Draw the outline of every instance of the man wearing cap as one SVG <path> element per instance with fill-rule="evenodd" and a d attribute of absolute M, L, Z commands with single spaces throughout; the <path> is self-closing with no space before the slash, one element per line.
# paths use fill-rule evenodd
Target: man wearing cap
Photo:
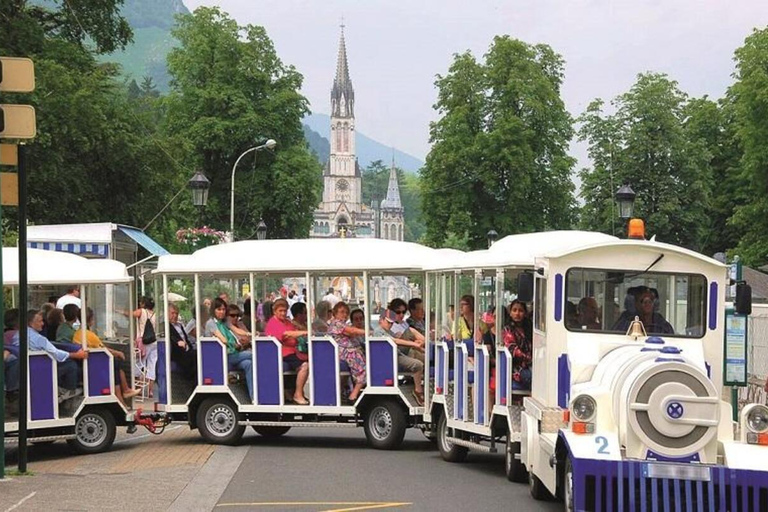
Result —
<path fill-rule="evenodd" d="M 424 363 L 418 359 L 409 356 L 404 352 L 410 348 L 419 349 L 423 349 L 424 345 L 424 337 L 412 328 L 398 333 L 393 332 L 393 326 L 397 324 L 404 316 L 407 308 L 404 305 L 396 311 L 388 308 L 384 312 L 380 317 L 378 326 L 374 330 L 374 335 L 391 337 L 398 347 L 398 371 L 412 373 L 414 381 L 414 386 L 413 397 L 419 405 L 423 405 L 423 386 L 422 382 L 424 369 Z"/>

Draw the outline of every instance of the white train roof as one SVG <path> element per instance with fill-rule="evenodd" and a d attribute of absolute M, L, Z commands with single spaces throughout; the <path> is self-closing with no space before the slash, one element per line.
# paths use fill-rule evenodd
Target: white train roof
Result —
<path fill-rule="evenodd" d="M 442 261 L 437 261 L 427 265 L 428 270 L 472 268 L 490 268 L 506 266 L 532 267 L 536 258 L 552 253 L 603 243 L 613 243 L 620 239 L 602 233 L 572 230 L 574 231 L 553 231 L 510 235 L 499 240 L 489 249 L 456 254 Z"/>
<path fill-rule="evenodd" d="M 326 271 L 330 272 L 349 271 L 360 272 L 364 270 L 389 272 L 402 271 L 421 271 L 426 262 L 432 262 L 441 255 L 439 251 L 414 243 L 362 238 L 336 238 L 328 239 L 270 240 L 256 241 L 252 240 L 216 245 L 201 249 L 190 255 L 168 255 L 159 257 L 156 273 L 178 274 L 203 273 L 235 274 L 252 272 L 287 273 L 310 271 Z"/>
<path fill-rule="evenodd" d="M 74 285 L 97 284 L 126 283 L 131 281 L 124 264 L 115 260 L 101 259 L 89 259 L 72 254 L 62 252 L 34 249 L 27 249 L 28 284 L 53 284 L 58 285 L 69 284 Z M 2 279 L 3 285 L 19 285 L 19 254 L 17 248 L 2 248 Z"/>

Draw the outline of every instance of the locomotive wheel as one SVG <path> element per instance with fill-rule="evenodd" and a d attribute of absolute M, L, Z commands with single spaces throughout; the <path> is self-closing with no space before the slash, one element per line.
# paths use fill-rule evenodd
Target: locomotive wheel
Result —
<path fill-rule="evenodd" d="M 238 424 L 238 419 L 237 410 L 233 403 L 229 400 L 223 398 L 213 397 L 205 400 L 201 403 L 197 411 L 197 423 L 198 429 L 202 437 L 208 442 L 214 444 L 232 445 L 237 444 L 243 435 L 245 427 Z"/>
<path fill-rule="evenodd" d="M 391 400 L 387 400 L 376 403 L 367 412 L 364 424 L 364 429 L 366 437 L 371 446 L 377 449 L 390 450 L 399 448 L 402 443 L 407 425 L 407 420 L 405 412 L 399 404 Z"/>
<path fill-rule="evenodd" d="M 538 477 L 531 472 L 529 472 L 529 488 L 531 496 L 536 500 L 543 501 L 548 501 L 552 499 L 552 495 Z"/>
<path fill-rule="evenodd" d="M 291 427 L 275 426 L 253 426 L 253 430 L 261 436 L 267 438 L 271 439 L 281 437 L 289 431 Z"/>
<path fill-rule="evenodd" d="M 88 410 L 79 416 L 75 425 L 75 438 L 66 441 L 77 453 L 84 454 L 90 454 L 99 453 L 108 450 L 112 445 L 116 436 L 116 426 L 115 421 L 111 413 L 105 409 L 99 408 Z"/>
<path fill-rule="evenodd" d="M 448 441 L 448 431 L 446 414 L 442 413 L 440 416 L 437 429 L 437 444 L 442 457 L 445 461 L 452 462 L 463 462 L 466 458 L 469 450 L 465 447 L 455 445 Z"/>
<path fill-rule="evenodd" d="M 510 482 L 525 483 L 528 478 L 528 472 L 519 457 L 521 450 L 520 442 L 511 442 L 511 434 L 508 434 L 507 438 L 505 456 L 505 470 L 507 478 Z"/>

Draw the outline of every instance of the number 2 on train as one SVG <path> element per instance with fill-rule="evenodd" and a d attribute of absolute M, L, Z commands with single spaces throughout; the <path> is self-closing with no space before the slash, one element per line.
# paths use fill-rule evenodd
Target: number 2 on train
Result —
<path fill-rule="evenodd" d="M 599 454 L 609 455 L 608 446 L 608 439 L 603 436 L 599 436 L 595 438 L 595 443 L 599 445 L 597 452 Z"/>

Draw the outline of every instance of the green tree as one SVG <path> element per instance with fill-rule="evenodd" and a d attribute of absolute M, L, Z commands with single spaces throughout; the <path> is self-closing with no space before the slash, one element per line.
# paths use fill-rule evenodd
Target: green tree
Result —
<path fill-rule="evenodd" d="M 303 78 L 293 67 L 284 65 L 278 57 L 271 41 L 262 27 L 250 25 L 242 27 L 219 9 L 200 7 L 192 15 L 180 15 L 173 34 L 181 44 L 168 55 L 168 67 L 173 78 L 171 92 L 164 102 L 166 110 L 165 132 L 186 140 L 192 152 L 194 166 L 202 170 L 211 182 L 206 218 L 214 226 L 223 228 L 229 224 L 229 192 L 232 166 L 241 153 L 269 138 L 275 139 L 278 145 L 275 151 L 252 154 L 241 161 L 236 177 L 235 229 L 238 239 L 252 236 L 261 217 L 267 223 L 269 238 L 308 236 L 312 221 L 312 213 L 319 203 L 322 185 L 320 166 L 309 152 L 302 132 L 301 119 L 308 111 L 308 102 L 299 92 Z"/>
<path fill-rule="evenodd" d="M 735 82 L 729 89 L 728 96 L 732 99 L 735 112 L 736 134 L 742 150 L 740 178 L 745 186 L 749 189 L 749 193 L 733 198 L 737 204 L 730 222 L 731 226 L 743 233 L 735 251 L 746 264 L 755 266 L 768 263 L 768 178 L 768 96 L 768 28 L 755 30 L 735 53 L 736 67 Z M 738 205 L 738 199 L 743 199 L 742 203 Z"/>
<path fill-rule="evenodd" d="M 581 117 L 580 139 L 588 142 L 590 155 L 595 161 L 594 167 L 581 171 L 582 185 L 581 193 L 584 203 L 581 225 L 588 229 L 607 231 L 613 222 L 612 197 L 619 185 L 629 183 L 637 195 L 634 215 L 645 220 L 647 234 L 657 236 L 659 240 L 701 250 L 707 226 L 702 220 L 707 218 L 711 186 L 710 154 L 699 139 L 691 141 L 685 128 L 687 97 L 678 87 L 676 82 L 662 74 L 648 73 L 640 75 L 630 90 L 612 101 L 616 112 L 612 115 L 604 114 L 599 100 L 592 103 Z"/>
<path fill-rule="evenodd" d="M 421 172 L 422 208 L 427 211 L 425 241 L 433 245 L 443 245 L 450 235 L 452 240 L 466 240 L 469 248 L 485 248 L 487 232 L 492 228 L 502 235 L 539 230 L 570 227 L 576 211 L 570 174 L 575 160 L 566 154 L 572 134 L 572 121 L 559 94 L 563 75 L 563 59 L 547 45 L 531 45 L 505 36 L 495 38 L 482 64 L 469 52 L 456 55 L 446 75 L 437 78 L 438 98 L 435 107 L 441 118 L 430 126 L 432 148 Z"/>

